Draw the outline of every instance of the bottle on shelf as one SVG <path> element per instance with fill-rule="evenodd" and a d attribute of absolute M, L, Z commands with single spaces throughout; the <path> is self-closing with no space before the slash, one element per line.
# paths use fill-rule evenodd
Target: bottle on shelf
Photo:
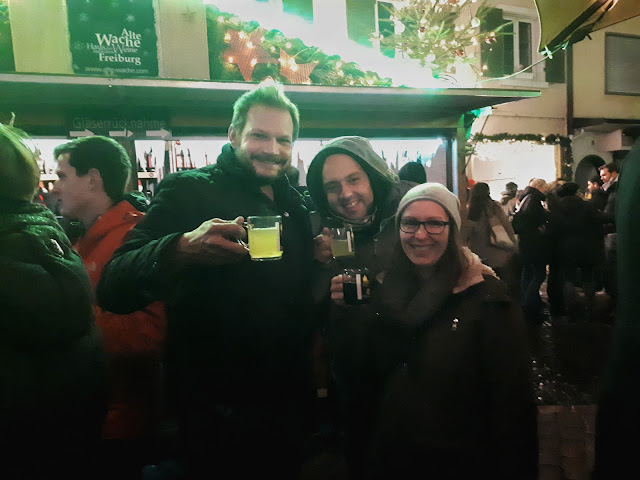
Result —
<path fill-rule="evenodd" d="M 152 164 L 152 146 L 149 151 L 145 153 L 146 169 L 147 172 L 151 172 L 155 171 L 155 167 L 154 162 Z"/>

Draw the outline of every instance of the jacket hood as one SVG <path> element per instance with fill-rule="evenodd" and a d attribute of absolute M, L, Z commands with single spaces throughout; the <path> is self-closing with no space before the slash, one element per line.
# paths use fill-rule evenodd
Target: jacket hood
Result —
<path fill-rule="evenodd" d="M 323 187 L 322 174 L 324 163 L 327 157 L 333 154 L 347 154 L 361 166 L 369 178 L 374 196 L 374 203 L 376 207 L 387 197 L 393 184 L 398 181 L 398 177 L 387 165 L 385 161 L 375 152 L 368 139 L 358 136 L 344 136 L 333 139 L 318 152 L 310 164 L 307 176 L 307 187 L 314 203 L 321 214 L 326 217 L 335 217 L 334 213 L 330 210 Z"/>
<path fill-rule="evenodd" d="M 42 205 L 23 200 L 0 197 L 0 233 L 11 233 L 34 226 L 52 226 L 59 229 L 61 228 L 54 214 L 47 208 Z"/>

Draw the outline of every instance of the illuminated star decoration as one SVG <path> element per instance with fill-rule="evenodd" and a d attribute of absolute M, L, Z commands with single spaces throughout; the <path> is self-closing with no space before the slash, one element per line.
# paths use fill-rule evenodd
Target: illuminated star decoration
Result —
<path fill-rule="evenodd" d="M 280 74 L 286 78 L 292 83 L 297 84 L 303 84 L 301 83 L 310 84 L 311 82 L 309 76 L 318 64 L 318 62 L 314 62 L 303 64 L 297 64 L 294 57 L 290 56 L 281 48 L 279 62 L 281 66 Z"/>
<path fill-rule="evenodd" d="M 270 56 L 262 47 L 264 29 L 260 27 L 250 34 L 232 29 L 228 29 L 224 37 L 225 41 L 228 41 L 229 46 L 224 53 L 225 60 L 229 63 L 237 65 L 245 81 L 251 81 L 252 76 L 255 65 L 259 63 L 277 63 L 277 60 Z"/>

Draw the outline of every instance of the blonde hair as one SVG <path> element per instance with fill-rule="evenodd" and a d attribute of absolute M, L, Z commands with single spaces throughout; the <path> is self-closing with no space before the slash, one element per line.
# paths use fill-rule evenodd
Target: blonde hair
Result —
<path fill-rule="evenodd" d="M 546 184 L 544 188 L 546 190 L 541 193 L 550 194 L 554 194 L 559 187 L 568 182 L 565 181 L 567 180 L 559 179 L 557 180 L 556 180 Z"/>
<path fill-rule="evenodd" d="M 26 145 L 25 141 L 28 137 L 26 133 L 13 127 L 0 124 L 0 196 L 21 200 L 32 201 L 40 180 L 40 172 L 35 153 Z"/>
<path fill-rule="evenodd" d="M 529 182 L 529 186 L 530 186 L 537 189 L 542 192 L 543 192 L 544 189 L 546 185 L 546 181 L 544 179 L 538 178 L 534 178 Z"/>

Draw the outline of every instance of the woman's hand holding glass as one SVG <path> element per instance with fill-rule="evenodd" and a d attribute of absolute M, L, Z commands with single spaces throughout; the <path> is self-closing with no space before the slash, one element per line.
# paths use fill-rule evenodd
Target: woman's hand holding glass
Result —
<path fill-rule="evenodd" d="M 338 305 L 345 305 L 344 298 L 343 275 L 336 275 L 331 280 L 330 289 L 331 297 L 332 301 Z"/>

